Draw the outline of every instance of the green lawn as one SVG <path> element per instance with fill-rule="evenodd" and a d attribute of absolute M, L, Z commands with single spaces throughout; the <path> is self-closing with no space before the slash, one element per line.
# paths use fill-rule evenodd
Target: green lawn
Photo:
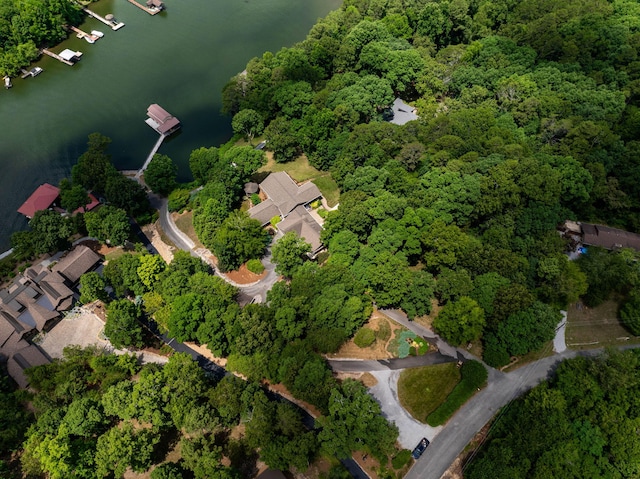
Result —
<path fill-rule="evenodd" d="M 338 204 L 339 199 L 340 195 L 340 191 L 338 186 L 329 173 L 327 173 L 323 176 L 319 177 L 312 180 L 314 184 L 318 187 L 326 200 L 329 207 L 333 207 Z"/>
<path fill-rule="evenodd" d="M 462 378 L 456 363 L 446 363 L 437 365 L 408 369 L 401 373 L 398 383 L 398 394 L 401 405 L 418 421 L 425 423 L 428 415 L 444 402 L 449 394 Z"/>

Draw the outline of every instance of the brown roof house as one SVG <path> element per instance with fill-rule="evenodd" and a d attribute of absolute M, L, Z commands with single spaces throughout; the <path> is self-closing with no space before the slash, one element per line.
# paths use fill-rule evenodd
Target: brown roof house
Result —
<path fill-rule="evenodd" d="M 47 183 L 44 183 L 38 187 L 24 203 L 16 210 L 30 219 L 34 216 L 35 212 L 48 209 L 53 206 L 57 206 L 57 202 L 59 197 L 60 191 L 57 187 Z"/>
<path fill-rule="evenodd" d="M 100 257 L 85 246 L 78 246 L 64 257 L 49 270 L 47 266 L 39 265 L 28 269 L 21 275 L 15 278 L 11 285 L 0 291 L 0 356 L 7 361 L 8 372 L 21 387 L 28 387 L 28 381 L 24 373 L 24 369 L 49 362 L 49 358 L 35 345 L 29 340 L 40 332 L 48 330 L 54 326 L 62 311 L 70 309 L 73 304 L 74 292 L 72 288 L 76 285 L 81 275 L 95 268 L 100 261 Z"/>
<path fill-rule="evenodd" d="M 623 248 L 631 248 L 640 251 L 640 234 L 633 233 L 607 226 L 584 223 L 580 223 L 582 231 L 582 243 L 586 245 L 598 246 L 609 250 Z"/>
<path fill-rule="evenodd" d="M 249 215 L 264 225 L 268 224 L 273 217 L 280 217 L 281 221 L 277 225 L 278 230 L 284 233 L 294 231 L 302 238 L 311 245 L 311 255 L 317 254 L 323 246 L 320 240 L 321 226 L 309 213 L 309 204 L 322 196 L 320 191 L 314 183 L 308 182 L 301 185 L 296 184 L 290 176 L 284 172 L 271 173 L 260 185 L 260 189 L 267 197 L 267 199 L 249 210 Z"/>
<path fill-rule="evenodd" d="M 157 104 L 151 104 L 147 110 L 148 119 L 144 121 L 160 134 L 166 137 L 180 128 L 180 121 Z"/>

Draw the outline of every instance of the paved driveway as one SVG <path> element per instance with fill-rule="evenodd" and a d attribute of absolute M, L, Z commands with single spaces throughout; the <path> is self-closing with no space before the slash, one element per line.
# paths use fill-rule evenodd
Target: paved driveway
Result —
<path fill-rule="evenodd" d="M 398 441 L 403 448 L 409 449 L 413 449 L 424 436 L 431 441 L 443 427 L 434 428 L 425 424 L 421 423 L 410 416 L 401 405 L 398 399 L 397 389 L 397 385 L 401 370 L 386 370 L 384 371 L 371 371 L 370 373 L 377 379 L 378 383 L 373 387 L 368 390 L 376 399 L 380 403 L 382 410 L 384 416 L 398 427 L 399 433 Z"/>

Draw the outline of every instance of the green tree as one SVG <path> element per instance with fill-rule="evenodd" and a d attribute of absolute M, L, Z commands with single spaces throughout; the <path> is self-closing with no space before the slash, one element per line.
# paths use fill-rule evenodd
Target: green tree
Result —
<path fill-rule="evenodd" d="M 67 249 L 69 243 L 68 239 L 72 232 L 71 223 L 68 219 L 53 211 L 49 210 L 42 210 L 35 213 L 29 224 L 32 229 L 32 234 L 36 237 L 33 243 L 36 254 L 42 254 Z"/>
<path fill-rule="evenodd" d="M 72 167 L 72 183 L 81 185 L 89 191 L 94 191 L 106 193 L 107 179 L 118 172 L 110 161 L 110 157 L 106 152 L 108 147 L 111 142 L 111 139 L 98 133 L 91 133 L 88 138 L 88 150 L 78 158 L 77 164 Z"/>
<path fill-rule="evenodd" d="M 130 422 L 126 422 L 121 426 L 116 426 L 98 438 L 95 456 L 95 472 L 98 477 L 105 477 L 110 476 L 121 477 L 130 466 L 135 472 L 143 472 L 151 466 L 154 447 L 160 438 L 154 432 L 148 429 L 135 430 Z"/>
<path fill-rule="evenodd" d="M 153 290 L 155 285 L 160 279 L 166 268 L 166 264 L 161 256 L 146 254 L 139 257 L 139 265 L 136 270 L 141 282 L 145 285 L 148 290 Z"/>
<path fill-rule="evenodd" d="M 98 300 L 107 302 L 108 296 L 105 290 L 106 284 L 105 279 L 96 272 L 89 272 L 81 275 L 79 282 L 79 286 L 81 294 L 80 297 L 80 301 L 85 304 Z"/>
<path fill-rule="evenodd" d="M 137 306 L 129 300 L 124 299 L 113 301 L 108 305 L 106 315 L 106 322 L 104 332 L 114 347 L 118 348 L 135 347 L 142 347 L 142 329 L 138 320 L 140 312 Z"/>
<path fill-rule="evenodd" d="M 268 233 L 262 227 L 258 221 L 251 218 L 244 212 L 233 212 L 222 224 L 216 232 L 211 246 L 219 262 L 219 266 L 222 271 L 226 271 L 239 268 L 241 264 L 249 259 L 258 258 L 263 254 L 269 239 Z"/>
<path fill-rule="evenodd" d="M 273 245 L 272 250 L 272 258 L 276 265 L 276 272 L 290 278 L 294 274 L 296 269 L 303 264 L 306 254 L 310 252 L 311 246 L 307 243 L 294 232 L 288 232 Z"/>
<path fill-rule="evenodd" d="M 90 203 L 90 199 L 85 189 L 82 185 L 72 185 L 70 181 L 65 178 L 59 183 L 60 193 L 60 206 L 72 214 L 75 210 L 80 209 L 84 212 L 84 207 Z"/>
<path fill-rule="evenodd" d="M 319 442 L 324 451 L 339 458 L 350 457 L 353 451 L 359 450 L 372 453 L 378 456 L 386 455 L 392 452 L 398 432 L 396 427 L 389 424 L 381 413 L 379 404 L 368 394 L 364 386 L 353 380 L 348 379 L 332 391 L 329 402 L 329 415 L 321 416 L 317 421 L 321 429 L 318 435 Z"/>
<path fill-rule="evenodd" d="M 485 324 L 484 312 L 475 301 L 468 297 L 462 296 L 458 300 L 446 304 L 439 313 L 434 322 L 434 327 L 439 334 L 448 342 L 454 345 L 458 346 L 480 338 Z"/>
<path fill-rule="evenodd" d="M 101 207 L 95 212 L 89 212 L 85 214 L 85 223 L 88 234 L 107 244 L 118 245 L 122 245 L 128 239 L 130 232 L 130 227 L 129 218 L 126 212 L 122 209 L 107 205 Z"/>
<path fill-rule="evenodd" d="M 177 166 L 167 155 L 155 154 L 144 172 L 144 181 L 153 191 L 166 197 L 176 186 Z"/>
<path fill-rule="evenodd" d="M 261 135 L 264 130 L 264 124 L 262 116 L 256 111 L 252 109 L 243 109 L 234 115 L 232 119 L 232 128 L 235 133 L 243 134 L 250 144 L 253 145 L 253 138 L 257 135 Z"/>

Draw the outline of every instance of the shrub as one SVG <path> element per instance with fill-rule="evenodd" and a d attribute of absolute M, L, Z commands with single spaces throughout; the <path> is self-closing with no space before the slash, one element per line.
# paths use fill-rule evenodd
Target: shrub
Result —
<path fill-rule="evenodd" d="M 168 207 L 169 211 L 179 211 L 185 208 L 188 204 L 190 200 L 190 194 L 189 190 L 185 189 L 176 189 L 171 192 L 168 197 Z"/>
<path fill-rule="evenodd" d="M 461 371 L 462 379 L 440 406 L 427 417 L 427 424 L 434 427 L 442 424 L 448 420 L 475 392 L 479 388 L 486 384 L 488 375 L 487 371 L 483 365 L 476 361 L 469 361 L 462 365 Z"/>
<path fill-rule="evenodd" d="M 407 450 L 408 449 L 403 449 L 395 455 L 392 459 L 392 465 L 395 470 L 400 469 L 408 463 L 411 458 L 411 451 Z"/>
<path fill-rule="evenodd" d="M 374 343 L 375 339 L 375 333 L 372 329 L 363 327 L 356 333 L 354 337 L 354 341 L 357 346 L 361 348 L 365 348 L 370 346 Z"/>
<path fill-rule="evenodd" d="M 321 201 L 319 200 L 314 200 L 310 205 L 312 209 L 315 209 L 321 206 Z"/>
<path fill-rule="evenodd" d="M 416 355 L 423 355 L 427 353 L 429 349 L 429 344 L 422 338 L 419 337 L 414 339 L 414 341 L 418 346 L 415 351 Z"/>
<path fill-rule="evenodd" d="M 282 218 L 279 216 L 274 216 L 270 221 L 271 226 L 276 227 L 276 225 L 280 222 Z"/>
<path fill-rule="evenodd" d="M 418 336 L 414 332 L 410 331 L 402 331 L 399 336 L 398 341 L 398 357 L 403 358 L 408 357 L 411 351 L 411 342 Z"/>
<path fill-rule="evenodd" d="M 378 328 L 376 332 L 376 337 L 381 341 L 385 342 L 390 338 L 391 334 L 391 329 L 388 321 L 385 320 L 380 322 Z"/>
<path fill-rule="evenodd" d="M 323 208 L 319 208 L 317 211 L 318 214 L 321 218 L 326 219 L 328 215 L 328 211 Z"/>
<path fill-rule="evenodd" d="M 640 335 L 640 294 L 636 294 L 631 296 L 629 300 L 622 305 L 619 314 L 623 324 L 632 334 L 637 336 Z"/>
<path fill-rule="evenodd" d="M 250 196 L 251 203 L 254 205 L 261 203 L 261 199 L 259 195 L 256 193 L 255 193 Z"/>
<path fill-rule="evenodd" d="M 262 263 L 259 259 L 250 259 L 246 264 L 248 270 L 256 274 L 261 274 L 264 270 L 265 269 L 263 264 Z"/>

